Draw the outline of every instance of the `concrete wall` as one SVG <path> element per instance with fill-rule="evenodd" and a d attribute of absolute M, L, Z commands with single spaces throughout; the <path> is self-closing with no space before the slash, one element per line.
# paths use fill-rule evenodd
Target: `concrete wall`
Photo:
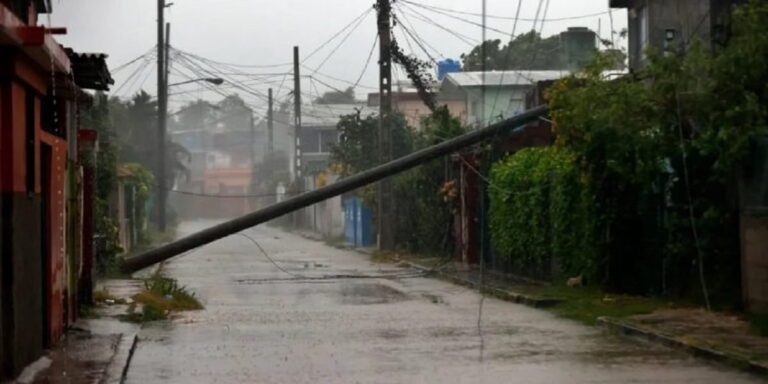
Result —
<path fill-rule="evenodd" d="M 529 87 L 489 87 L 486 91 L 484 105 L 483 102 L 482 91 L 478 88 L 467 88 L 468 99 L 467 104 L 467 119 L 468 124 L 480 127 L 514 116 L 515 114 L 523 111 L 525 106 L 525 96 L 526 92 Z"/>

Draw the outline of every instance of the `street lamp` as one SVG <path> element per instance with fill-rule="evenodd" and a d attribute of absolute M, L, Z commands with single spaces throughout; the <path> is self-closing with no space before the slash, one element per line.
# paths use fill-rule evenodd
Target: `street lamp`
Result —
<path fill-rule="evenodd" d="M 204 81 L 218 86 L 224 83 L 224 80 L 221 78 L 200 78 L 198 79 L 194 79 L 186 81 L 185 81 L 167 85 L 169 87 L 181 85 L 191 83 Z"/>

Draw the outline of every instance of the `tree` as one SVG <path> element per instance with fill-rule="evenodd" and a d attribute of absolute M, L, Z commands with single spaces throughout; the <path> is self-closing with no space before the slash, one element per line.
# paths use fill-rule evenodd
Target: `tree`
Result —
<path fill-rule="evenodd" d="M 314 102 L 318 104 L 351 104 L 355 103 L 355 95 L 353 87 L 349 87 L 343 91 L 335 90 L 326 92 L 321 96 L 315 99 Z"/>
<path fill-rule="evenodd" d="M 81 118 L 88 127 L 98 132 L 98 147 L 96 165 L 96 174 L 94 200 L 94 228 L 96 252 L 96 268 L 99 273 L 105 273 L 115 265 L 116 257 L 122 250 L 120 243 L 117 218 L 112 217 L 109 207 L 109 200 L 111 195 L 117 187 L 117 161 L 119 148 L 114 130 L 114 122 L 110 110 L 110 103 L 104 93 L 98 92 L 94 97 L 95 102 L 92 107 L 83 110 Z"/>
<path fill-rule="evenodd" d="M 249 129 L 251 123 L 252 111 L 246 104 L 245 101 L 236 94 L 233 94 L 226 97 L 220 102 L 217 104 L 218 114 L 217 125 L 221 125 L 224 129 L 231 130 L 245 130 Z"/>
<path fill-rule="evenodd" d="M 119 160 L 124 163 L 137 163 L 155 172 L 159 169 L 157 154 L 157 102 L 148 94 L 142 90 L 138 93 L 127 103 L 115 98 L 110 99 L 109 103 L 110 113 L 113 117 L 119 140 Z M 186 175 L 188 171 L 184 163 L 189 161 L 189 153 L 185 148 L 175 143 L 166 136 L 166 155 L 164 161 L 169 176 L 167 189 L 171 186 L 176 178 Z"/>
<path fill-rule="evenodd" d="M 450 206 L 441 194 L 446 182 L 445 159 L 439 159 L 394 177 L 393 182 L 393 195 L 397 212 L 395 234 L 397 246 L 411 251 L 437 254 L 449 252 L 452 244 L 450 240 L 451 233 Z M 349 176 L 371 168 L 379 164 L 378 153 L 378 129 L 379 119 L 375 116 L 362 117 L 359 113 L 342 117 L 337 127 L 341 137 L 340 143 L 332 149 L 332 159 L 343 176 Z M 402 115 L 396 114 L 392 115 L 393 156 L 396 158 L 404 156 L 419 148 L 424 148 L 467 131 L 458 119 L 452 117 L 444 106 L 425 119 L 425 132 L 419 133 L 407 126 Z M 368 206 L 377 207 L 374 187 L 366 187 L 358 191 L 358 195 L 362 197 Z"/>
<path fill-rule="evenodd" d="M 199 131 L 208 129 L 216 118 L 215 113 L 217 106 L 203 100 L 197 100 L 189 103 L 182 107 L 177 113 L 177 121 L 174 125 L 180 130 L 192 130 Z"/>
<path fill-rule="evenodd" d="M 502 40 L 489 40 L 476 46 L 468 53 L 461 56 L 464 62 L 465 71 L 480 71 L 483 67 L 483 61 L 481 57 L 484 46 L 486 59 L 486 70 L 553 70 L 566 69 L 560 54 L 560 35 L 554 35 L 544 39 L 537 31 L 533 30 L 516 37 L 506 45 L 502 46 Z"/>

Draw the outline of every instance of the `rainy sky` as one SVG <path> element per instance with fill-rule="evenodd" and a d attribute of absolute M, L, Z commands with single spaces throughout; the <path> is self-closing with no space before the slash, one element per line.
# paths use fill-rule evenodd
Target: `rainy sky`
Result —
<path fill-rule="evenodd" d="M 171 43 L 177 49 L 212 60 L 233 64 L 266 65 L 291 63 L 293 45 L 301 46 L 304 75 L 314 74 L 315 81 L 303 79 L 303 89 L 318 94 L 333 88 L 343 89 L 361 79 L 357 94 L 360 99 L 376 84 L 376 55 L 363 73 L 376 33 L 376 23 L 371 0 L 165 0 L 174 3 L 166 11 L 166 20 L 172 24 Z M 42 22 L 68 27 L 68 34 L 56 39 L 82 52 L 103 52 L 109 54 L 108 64 L 113 69 L 150 51 L 157 41 L 156 23 L 157 3 L 153 0 L 53 0 L 54 12 L 50 20 L 44 17 Z M 398 0 L 393 10 L 405 28 L 395 27 L 395 35 L 407 51 L 411 49 L 424 59 L 428 57 L 415 42 L 419 39 L 434 58 L 457 58 L 471 49 L 470 43 L 481 41 L 480 17 L 475 16 L 483 10 L 481 0 Z M 611 39 L 610 29 L 619 31 L 626 27 L 626 11 L 612 10 L 612 21 L 608 11 L 608 0 L 523 0 L 518 23 L 514 23 L 518 0 L 488 0 L 487 38 L 508 39 L 513 30 L 517 34 L 534 29 L 534 19 L 539 15 L 535 28 L 545 36 L 555 34 L 573 26 L 585 26 L 600 32 L 602 38 Z M 231 80 L 249 78 L 248 88 L 256 89 L 260 93 L 268 87 L 279 89 L 282 96 L 288 93 L 290 78 L 283 82 L 284 74 L 291 70 L 291 66 L 259 67 L 219 67 Z M 113 94 L 126 98 L 140 89 L 155 94 L 155 74 L 148 59 L 142 73 L 134 74 L 146 60 L 139 60 L 136 64 L 116 72 Z M 171 109 L 196 98 L 221 99 L 221 93 L 242 92 L 249 96 L 243 89 L 225 85 L 215 93 L 201 82 L 175 87 L 171 92 Z M 170 83 L 184 81 L 195 76 L 174 62 Z M 326 46 L 307 59 L 308 55 L 348 25 L 347 29 Z M 595 16 L 568 20 L 556 20 L 583 15 Z M 250 95 L 254 104 L 261 102 L 261 98 Z M 396 72 L 395 76 L 404 79 L 404 74 Z M 247 74 L 259 75 L 260 81 Z M 540 22 L 546 11 L 546 22 Z"/>

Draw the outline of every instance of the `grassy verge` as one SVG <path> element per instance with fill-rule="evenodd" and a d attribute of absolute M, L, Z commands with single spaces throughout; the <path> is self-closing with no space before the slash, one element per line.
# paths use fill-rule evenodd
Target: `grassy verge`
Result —
<path fill-rule="evenodd" d="M 594 325 L 599 317 L 607 316 L 617 318 L 622 318 L 642 314 L 651 313 L 658 309 L 673 307 L 674 303 L 661 299 L 648 297 L 616 294 L 609 294 L 596 287 L 539 286 L 519 286 L 518 292 L 540 297 L 555 297 L 564 300 L 550 309 L 558 315 L 590 325 Z"/>
<path fill-rule="evenodd" d="M 407 261 L 429 268 L 435 267 L 444 264 L 446 260 L 438 257 L 426 255 L 421 255 L 417 254 L 396 252 L 380 250 L 376 250 L 371 254 L 370 259 L 372 263 L 397 263 L 403 261 Z"/>

